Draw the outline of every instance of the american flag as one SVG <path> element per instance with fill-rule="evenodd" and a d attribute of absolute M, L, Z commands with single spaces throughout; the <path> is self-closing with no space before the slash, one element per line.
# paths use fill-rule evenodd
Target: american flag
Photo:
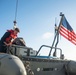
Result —
<path fill-rule="evenodd" d="M 62 16 L 62 19 L 60 23 L 59 32 L 60 34 L 71 42 L 76 45 L 76 35 L 72 28 L 66 19 L 65 16 Z"/>

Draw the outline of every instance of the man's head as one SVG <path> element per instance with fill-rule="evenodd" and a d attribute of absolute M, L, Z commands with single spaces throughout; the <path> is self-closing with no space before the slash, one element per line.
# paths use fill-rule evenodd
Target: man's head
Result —
<path fill-rule="evenodd" d="M 20 32 L 19 28 L 15 28 L 14 30 L 14 34 L 18 34 Z"/>

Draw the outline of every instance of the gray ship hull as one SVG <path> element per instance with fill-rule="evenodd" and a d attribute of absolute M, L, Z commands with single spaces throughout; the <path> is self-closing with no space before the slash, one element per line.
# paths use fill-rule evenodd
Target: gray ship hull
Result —
<path fill-rule="evenodd" d="M 27 65 L 27 61 L 30 68 L 34 73 L 34 75 L 76 75 L 76 62 L 69 60 L 53 59 L 50 59 L 46 58 L 48 59 L 43 58 L 31 57 L 23 57 L 22 60 L 24 63 L 26 67 Z M 27 74 L 29 75 L 29 73 Z"/>

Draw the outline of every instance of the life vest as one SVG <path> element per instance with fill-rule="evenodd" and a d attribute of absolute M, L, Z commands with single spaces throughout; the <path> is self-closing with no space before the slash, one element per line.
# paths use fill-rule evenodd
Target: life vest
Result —
<path fill-rule="evenodd" d="M 9 43 L 13 41 L 11 40 L 13 40 L 18 36 L 14 34 L 14 30 L 7 30 L 7 32 L 10 32 L 10 35 L 7 39 L 6 37 L 6 41 L 5 39 L 6 43 Z"/>

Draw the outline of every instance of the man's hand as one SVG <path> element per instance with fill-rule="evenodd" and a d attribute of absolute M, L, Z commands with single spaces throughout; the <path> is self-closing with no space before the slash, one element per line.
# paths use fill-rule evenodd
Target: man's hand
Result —
<path fill-rule="evenodd" d="M 12 45 L 12 43 L 8 43 L 4 42 L 5 45 L 8 46 Z"/>

